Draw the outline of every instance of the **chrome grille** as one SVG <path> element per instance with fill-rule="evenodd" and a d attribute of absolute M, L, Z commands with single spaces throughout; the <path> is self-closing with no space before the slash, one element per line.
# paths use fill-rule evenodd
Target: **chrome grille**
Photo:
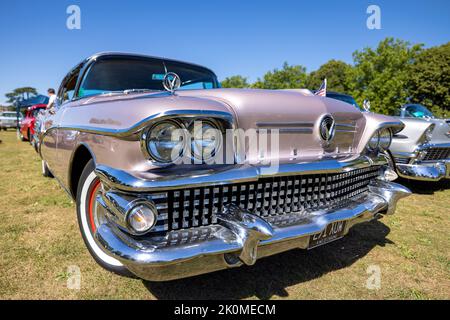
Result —
<path fill-rule="evenodd" d="M 437 147 L 433 147 L 426 150 L 426 154 L 423 159 L 425 161 L 436 160 L 440 160 L 449 159 L 450 157 L 450 148 Z"/>
<path fill-rule="evenodd" d="M 159 214 L 155 232 L 162 232 L 216 224 L 217 220 L 215 213 L 222 211 L 225 205 L 232 203 L 263 217 L 281 215 L 306 209 L 317 209 L 341 206 L 353 198 L 359 196 L 367 191 L 369 183 L 379 175 L 379 166 L 373 166 L 342 173 L 320 174 L 262 178 L 254 182 L 174 190 L 152 194 L 151 196 L 157 207 Z"/>
<path fill-rule="evenodd" d="M 395 159 L 394 157 L 395 163 L 400 164 L 408 164 L 410 160 L 410 158 L 402 158 L 396 157 Z"/>

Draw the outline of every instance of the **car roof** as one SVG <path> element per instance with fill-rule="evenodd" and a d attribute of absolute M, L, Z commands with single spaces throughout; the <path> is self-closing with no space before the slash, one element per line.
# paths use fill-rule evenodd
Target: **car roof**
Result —
<path fill-rule="evenodd" d="M 127 58 L 125 57 L 134 58 L 141 58 L 154 59 L 171 62 L 192 65 L 192 66 L 202 68 L 210 72 L 215 75 L 215 73 L 210 69 L 204 66 L 197 64 L 189 62 L 161 57 L 141 54 L 132 53 L 120 52 L 100 52 L 93 55 L 92 55 L 85 60 L 87 62 L 94 60 L 98 58 L 113 57 L 122 57 Z"/>

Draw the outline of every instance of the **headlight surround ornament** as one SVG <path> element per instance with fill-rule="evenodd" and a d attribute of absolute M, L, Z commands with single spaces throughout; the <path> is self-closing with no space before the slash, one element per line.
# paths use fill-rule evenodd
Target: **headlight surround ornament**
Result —
<path fill-rule="evenodd" d="M 192 137 L 191 144 L 191 148 L 192 154 L 195 159 L 200 160 L 204 162 L 209 160 L 213 158 L 217 153 L 221 147 L 222 143 L 222 136 L 219 127 L 215 122 L 207 120 L 202 120 L 200 121 L 196 121 L 192 124 L 190 128 L 190 132 Z"/>
<path fill-rule="evenodd" d="M 154 160 L 160 163 L 172 163 L 177 161 L 182 158 L 186 141 L 183 128 L 181 125 L 174 121 L 170 120 L 165 120 L 155 124 L 146 132 L 144 137 L 146 145 L 146 149 L 150 157 Z"/>

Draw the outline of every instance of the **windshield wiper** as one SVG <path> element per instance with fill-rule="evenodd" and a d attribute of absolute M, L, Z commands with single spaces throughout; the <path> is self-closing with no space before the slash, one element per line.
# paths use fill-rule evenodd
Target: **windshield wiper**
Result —
<path fill-rule="evenodd" d="M 125 89 L 127 90 L 123 90 L 124 95 L 125 94 L 136 93 L 147 92 L 151 91 L 155 91 L 156 90 L 148 89 Z"/>

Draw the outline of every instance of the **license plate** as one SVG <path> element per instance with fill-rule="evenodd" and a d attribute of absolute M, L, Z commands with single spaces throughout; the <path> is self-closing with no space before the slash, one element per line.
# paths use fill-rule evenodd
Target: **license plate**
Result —
<path fill-rule="evenodd" d="M 344 236 L 345 229 L 346 225 L 346 221 L 338 221 L 330 224 L 325 228 L 322 232 L 314 234 L 310 236 L 308 249 L 309 249 L 323 245 L 341 238 Z"/>

